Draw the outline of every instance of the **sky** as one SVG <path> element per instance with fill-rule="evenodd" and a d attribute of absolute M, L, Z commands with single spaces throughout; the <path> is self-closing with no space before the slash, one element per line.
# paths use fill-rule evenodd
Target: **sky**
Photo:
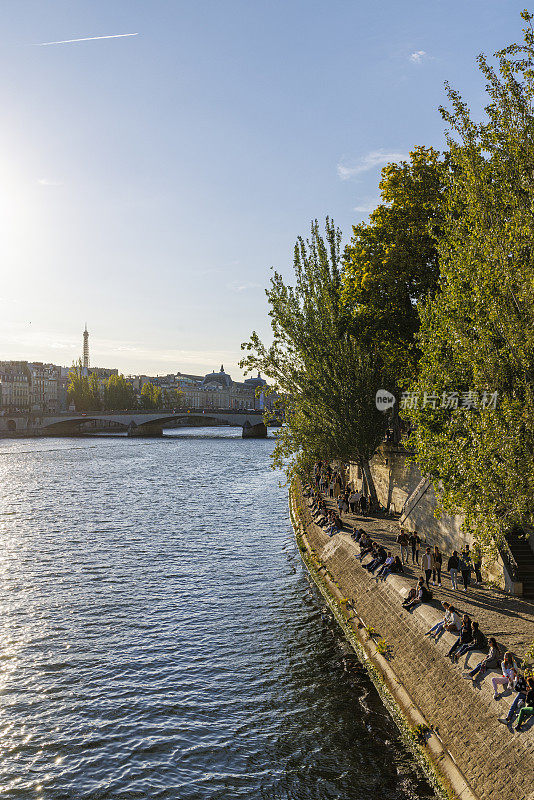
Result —
<path fill-rule="evenodd" d="M 404 157 L 417 145 L 444 147 L 443 124 L 437 108 L 445 102 L 444 80 L 460 90 L 477 117 L 485 105 L 484 83 L 474 60 L 521 38 L 523 0 L 322 0 L 1 0 L 0 11 L 0 359 L 40 360 L 68 366 L 81 355 L 83 327 L 88 322 L 92 366 L 117 367 L 123 374 L 207 373 L 221 366 L 239 380 L 240 345 L 255 329 L 268 342 L 270 329 L 265 292 L 273 266 L 291 281 L 294 240 L 309 233 L 311 221 L 331 216 L 349 241 L 352 229 L 377 205 L 381 166 Z"/>

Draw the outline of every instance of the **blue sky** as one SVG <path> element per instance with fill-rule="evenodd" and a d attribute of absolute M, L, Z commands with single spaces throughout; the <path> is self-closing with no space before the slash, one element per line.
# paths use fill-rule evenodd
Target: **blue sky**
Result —
<path fill-rule="evenodd" d="M 311 219 L 331 215 L 349 239 L 352 224 L 361 221 L 377 202 L 380 170 L 385 160 L 400 158 L 418 144 L 443 147 L 443 125 L 436 107 L 444 101 L 444 80 L 458 88 L 478 115 L 484 104 L 484 86 L 474 59 L 521 38 L 523 0 L 384 0 L 380 3 L 360 0 L 112 0 L 4 0 L 0 6 L 0 104 L 3 121 L 0 130 L 0 264 L 0 358 L 30 358 L 68 365 L 80 355 L 84 322 L 90 327 L 91 363 L 131 373 L 206 372 L 223 364 L 237 378 L 241 344 L 253 328 L 269 337 L 265 290 L 272 265 L 290 276 L 294 238 L 309 231 Z M 44 42 L 127 33 L 137 36 L 40 46 Z"/>

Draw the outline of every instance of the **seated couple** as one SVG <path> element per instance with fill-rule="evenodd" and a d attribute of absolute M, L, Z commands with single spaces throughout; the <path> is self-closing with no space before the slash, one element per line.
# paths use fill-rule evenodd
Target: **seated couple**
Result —
<path fill-rule="evenodd" d="M 404 608 L 410 611 L 418 605 L 422 603 L 427 603 L 431 601 L 433 596 L 431 591 L 426 587 L 424 578 L 421 577 L 418 581 L 416 588 L 412 588 L 402 604 Z"/>
<path fill-rule="evenodd" d="M 394 556 L 389 550 L 387 556 L 377 573 L 376 578 L 385 581 L 388 575 L 395 573 L 400 575 L 404 572 L 401 560 L 398 556 Z"/>
<path fill-rule="evenodd" d="M 518 710 L 519 714 L 515 728 L 518 732 L 520 730 L 524 720 L 528 717 L 534 715 L 534 677 L 525 678 L 520 672 L 515 678 L 513 682 L 513 689 L 517 694 L 506 717 L 498 720 L 504 724 L 511 725 Z"/>

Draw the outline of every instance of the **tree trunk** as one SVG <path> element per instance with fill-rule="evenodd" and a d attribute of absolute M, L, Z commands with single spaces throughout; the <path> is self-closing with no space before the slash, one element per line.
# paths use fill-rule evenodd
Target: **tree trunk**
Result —
<path fill-rule="evenodd" d="M 362 477 L 363 481 L 362 486 L 364 493 L 369 495 L 370 498 L 371 508 L 376 511 L 380 508 L 375 485 L 368 460 L 361 459 L 360 464 L 362 471 Z"/>
<path fill-rule="evenodd" d="M 393 433 L 393 439 L 392 444 L 397 446 L 400 444 L 402 436 L 401 427 L 401 422 L 400 417 L 398 411 L 398 405 L 394 404 L 391 420 L 391 426 Z"/>

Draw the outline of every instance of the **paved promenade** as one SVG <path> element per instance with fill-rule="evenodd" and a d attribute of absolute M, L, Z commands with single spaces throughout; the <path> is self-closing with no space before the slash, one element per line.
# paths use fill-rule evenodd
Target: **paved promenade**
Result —
<path fill-rule="evenodd" d="M 475 797 L 479 800 L 534 800 L 534 718 L 530 718 L 519 733 L 498 721 L 508 713 L 516 693 L 499 690 L 499 699 L 494 701 L 491 680 L 501 670 L 491 670 L 481 679 L 474 682 L 461 678 L 483 658 L 485 653 L 473 651 L 460 658 L 458 663 L 452 663 L 445 655 L 457 636 L 446 632 L 436 644 L 423 634 L 444 614 L 438 601 L 449 600 L 460 613 L 465 612 L 478 621 L 483 634 L 495 637 L 502 648 L 512 650 L 520 659 L 534 640 L 534 604 L 490 587 L 472 585 L 467 591 L 452 591 L 449 575 L 442 574 L 442 587 L 433 587 L 434 601 L 417 606 L 411 613 L 400 605 L 421 574 L 421 566 L 409 564 L 404 575 L 390 575 L 385 582 L 377 580 L 355 558 L 359 553 L 359 546 L 350 536 L 349 527 L 363 528 L 375 540 L 397 555 L 401 551 L 396 542 L 399 528 L 397 521 L 389 517 L 343 515 L 345 530 L 330 537 L 312 521 L 305 502 L 301 511 L 307 546 L 326 570 L 319 573 L 327 582 L 333 595 L 349 599 L 354 615 L 348 620 L 355 630 L 363 625 L 375 628 L 374 637 L 382 639 L 388 646 L 387 668 L 392 670 L 394 680 L 385 679 L 395 692 L 406 693 L 408 700 L 423 716 L 443 744 L 467 782 L 464 791 L 455 791 L 462 800 Z"/>
<path fill-rule="evenodd" d="M 435 600 L 451 602 L 460 613 L 468 613 L 472 620 L 477 620 L 485 636 L 495 636 L 500 645 L 521 657 L 523 653 L 534 641 L 534 603 L 525 600 L 489 586 L 478 587 L 472 582 L 466 593 L 462 589 L 452 590 L 449 574 L 444 570 L 442 574 L 442 587 L 430 586 Z M 345 530 L 355 527 L 364 529 L 372 539 L 383 545 L 387 549 L 400 556 L 400 546 L 395 542 L 399 532 L 399 526 L 397 520 L 387 517 L 364 516 L 357 514 L 342 514 Z M 409 579 L 410 589 L 423 574 L 420 565 L 410 563 L 404 566 L 405 572 L 404 577 Z M 430 540 L 421 544 L 420 562 L 426 545 L 433 547 L 434 543 Z M 333 501 L 326 499 L 327 505 L 338 510 Z M 444 555 L 444 568 L 450 554 Z M 422 539 L 425 532 L 420 532 Z M 411 550 L 409 557 L 411 563 Z"/>

